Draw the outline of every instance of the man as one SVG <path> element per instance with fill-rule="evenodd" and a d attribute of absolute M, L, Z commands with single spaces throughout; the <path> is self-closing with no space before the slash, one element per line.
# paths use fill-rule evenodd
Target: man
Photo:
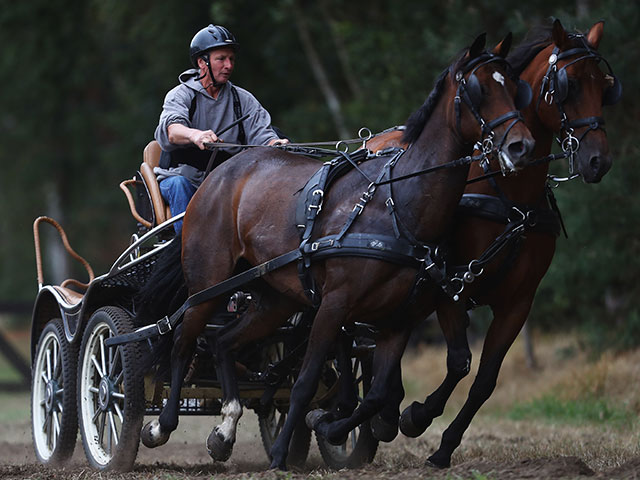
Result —
<path fill-rule="evenodd" d="M 190 45 L 190 58 L 195 68 L 183 72 L 179 77 L 180 84 L 167 93 L 158 125 L 155 132 L 155 137 L 163 151 L 160 166 L 156 171 L 162 196 L 169 206 L 173 216 L 185 211 L 189 201 L 204 178 L 212 152 L 205 149 L 204 144 L 222 141 L 216 133 L 247 115 L 245 119 L 222 134 L 225 142 L 237 144 L 270 145 L 289 143 L 286 139 L 280 139 L 272 127 L 270 115 L 250 92 L 232 84 L 229 80 L 234 68 L 236 51 L 238 44 L 234 36 L 225 27 L 211 24 L 194 35 Z M 239 147 L 217 151 L 214 167 L 239 151 Z M 174 223 L 175 232 L 180 233 L 182 225 L 181 221 Z"/>

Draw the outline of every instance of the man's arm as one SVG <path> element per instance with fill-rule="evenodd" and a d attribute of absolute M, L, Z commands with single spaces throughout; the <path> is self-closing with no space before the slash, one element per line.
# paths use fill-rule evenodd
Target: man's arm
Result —
<path fill-rule="evenodd" d="M 202 130 L 191 128 L 179 123 L 175 123 L 168 126 L 167 130 L 169 141 L 173 144 L 179 145 L 194 144 L 201 150 L 205 149 L 204 143 L 212 143 L 217 142 L 220 140 L 212 130 Z"/>

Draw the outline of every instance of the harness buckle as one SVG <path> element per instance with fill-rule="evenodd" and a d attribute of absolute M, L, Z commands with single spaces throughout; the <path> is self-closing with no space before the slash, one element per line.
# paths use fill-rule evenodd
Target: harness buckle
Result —
<path fill-rule="evenodd" d="M 164 335 L 170 332 L 172 329 L 171 323 L 167 315 L 165 317 L 156 322 L 156 324 L 158 331 L 160 335 Z"/>

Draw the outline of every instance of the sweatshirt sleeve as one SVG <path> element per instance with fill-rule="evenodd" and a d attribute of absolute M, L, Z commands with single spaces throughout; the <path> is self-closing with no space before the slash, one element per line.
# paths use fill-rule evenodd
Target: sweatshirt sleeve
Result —
<path fill-rule="evenodd" d="M 191 127 L 189 119 L 189 109 L 195 92 L 183 85 L 179 85 L 168 92 L 165 97 L 162 111 L 160 116 L 159 123 L 155 131 L 154 137 L 164 151 L 170 151 L 179 147 L 169 142 L 167 127 L 172 124 L 180 124 Z"/>

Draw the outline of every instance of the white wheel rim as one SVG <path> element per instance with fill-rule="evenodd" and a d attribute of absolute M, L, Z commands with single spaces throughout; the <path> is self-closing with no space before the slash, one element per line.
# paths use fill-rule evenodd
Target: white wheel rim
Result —
<path fill-rule="evenodd" d="M 113 335 L 110 328 L 106 323 L 102 322 L 95 326 L 89 337 L 81 358 L 80 395 L 80 412 L 83 438 L 91 456 L 96 463 L 103 466 L 109 463 L 119 442 L 122 428 L 124 405 L 124 378 L 122 367 L 121 355 L 118 348 L 108 348 L 104 345 L 104 341 Z"/>
<path fill-rule="evenodd" d="M 32 425 L 35 447 L 40 457 L 46 462 L 55 451 L 60 433 L 61 419 L 63 412 L 62 398 L 64 390 L 61 353 L 59 340 L 55 332 L 49 331 L 42 340 L 37 356 L 33 373 L 32 398 Z"/>

